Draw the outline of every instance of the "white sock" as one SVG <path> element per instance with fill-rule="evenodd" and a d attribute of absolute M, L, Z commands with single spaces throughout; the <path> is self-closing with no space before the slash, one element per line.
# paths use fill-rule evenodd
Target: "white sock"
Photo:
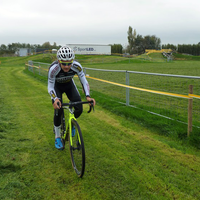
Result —
<path fill-rule="evenodd" d="M 55 134 L 55 138 L 61 137 L 60 134 L 60 127 L 62 126 L 55 126 L 54 124 Z"/>

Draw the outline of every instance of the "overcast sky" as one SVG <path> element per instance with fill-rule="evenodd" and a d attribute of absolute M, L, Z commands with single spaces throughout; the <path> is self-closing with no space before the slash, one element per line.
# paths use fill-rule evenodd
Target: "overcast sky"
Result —
<path fill-rule="evenodd" d="M 143 36 L 150 35 L 155 35 L 161 39 L 162 44 L 197 44 L 200 40 L 200 0 L 31 0 L 0 0 L 0 44 L 18 43 L 41 44 L 45 42 L 56 43 L 57 45 L 72 44 L 122 44 L 123 46 L 128 44 L 127 35 L 128 27 L 131 26 L 139 34 Z"/>

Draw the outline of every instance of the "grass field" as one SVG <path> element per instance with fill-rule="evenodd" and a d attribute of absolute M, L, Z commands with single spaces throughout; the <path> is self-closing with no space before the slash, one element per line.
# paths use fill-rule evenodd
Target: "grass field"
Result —
<path fill-rule="evenodd" d="M 86 114 L 87 107 L 84 107 L 84 114 L 78 119 L 84 136 L 86 152 L 86 171 L 83 179 L 78 179 L 71 166 L 68 149 L 61 151 L 56 150 L 54 146 L 54 136 L 52 132 L 53 122 L 53 111 L 50 98 L 47 92 L 47 86 L 45 78 L 42 80 L 34 77 L 24 72 L 24 64 L 29 58 L 23 57 L 21 58 L 1 58 L 0 73 L 0 158 L 0 199 L 34 199 L 121 199 L 154 199 L 158 200 L 163 199 L 192 199 L 200 199 L 200 194 L 199 190 L 200 184 L 200 170 L 199 166 L 200 158 L 200 154 L 199 150 L 186 143 L 181 142 L 169 137 L 158 134 L 151 129 L 147 129 L 140 123 L 135 123 L 133 119 L 125 118 L 123 112 L 126 112 L 125 107 L 116 106 L 110 101 L 105 102 L 101 101 L 102 94 L 94 91 L 91 85 L 92 94 L 97 100 L 97 105 L 94 113 Z M 99 65 L 97 63 L 95 67 L 109 67 L 103 64 Z M 148 69 L 148 65 L 153 67 L 153 63 L 146 63 L 146 69 Z M 145 63 L 140 63 L 142 67 L 145 68 Z M 153 73 L 159 67 L 154 67 Z M 132 67 L 136 69 L 136 63 Z M 160 70 L 167 71 L 167 69 L 161 69 Z M 43 59 L 38 57 L 37 60 Z"/>
<path fill-rule="evenodd" d="M 141 56 L 144 59 L 146 55 L 142 55 L 138 57 L 127 58 L 116 56 L 77 56 L 78 60 L 83 61 L 83 67 L 87 68 L 85 73 L 89 75 L 88 80 L 93 89 L 93 91 L 101 93 L 100 103 L 104 97 L 104 106 L 106 104 L 111 105 L 105 100 L 107 99 L 119 102 L 126 103 L 126 89 L 122 87 L 116 86 L 91 79 L 89 77 L 93 77 L 117 83 L 126 84 L 126 76 L 125 72 L 108 72 L 89 70 L 92 68 L 118 70 L 140 71 L 167 74 L 198 76 L 199 74 L 199 57 L 187 56 L 184 57 L 178 54 L 175 55 L 175 61 L 171 62 L 166 62 L 166 59 L 161 54 L 155 53 L 148 55 L 148 59 L 141 60 Z M 149 128 L 156 128 L 159 133 L 166 135 L 171 135 L 178 138 L 185 138 L 187 135 L 188 109 L 188 99 L 173 97 L 134 90 L 129 90 L 129 104 L 139 109 L 119 108 L 120 104 L 111 107 L 112 110 L 116 112 L 133 119 Z M 173 77 L 148 75 L 129 73 L 129 85 L 140 88 L 176 94 L 188 95 L 189 91 L 189 85 L 193 85 L 193 93 L 199 95 L 200 87 L 200 79 L 177 78 Z M 192 140 L 198 148 L 200 142 L 198 138 L 200 123 L 200 104 L 199 99 L 194 98 L 193 101 L 193 132 L 192 136 L 196 138 Z M 141 112 L 141 110 L 147 111 L 152 113 L 156 113 L 157 117 L 145 112 Z M 41 65 L 40 67 L 48 69 L 49 65 Z M 77 85 L 81 88 L 79 80 L 75 78 Z M 37 61 L 41 61 L 43 60 L 33 58 Z M 45 71 L 44 76 L 48 73 Z M 164 115 L 164 118 L 159 117 Z M 130 111 L 124 111 L 128 109 Z M 178 120 L 181 123 L 177 123 Z"/>

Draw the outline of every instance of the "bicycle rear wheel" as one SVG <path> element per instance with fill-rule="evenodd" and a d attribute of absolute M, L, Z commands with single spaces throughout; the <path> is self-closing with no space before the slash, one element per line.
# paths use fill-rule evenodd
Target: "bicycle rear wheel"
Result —
<path fill-rule="evenodd" d="M 84 175 L 85 165 L 85 152 L 84 143 L 81 130 L 79 125 L 76 121 L 72 119 L 71 124 L 72 122 L 72 126 L 75 128 L 75 135 L 72 137 L 71 138 L 72 142 L 71 142 L 70 141 L 70 134 L 72 134 L 71 132 L 69 135 L 69 144 L 71 159 L 72 165 L 75 171 L 78 176 L 78 177 L 82 177 Z M 70 144 L 72 143 L 72 145 Z"/>

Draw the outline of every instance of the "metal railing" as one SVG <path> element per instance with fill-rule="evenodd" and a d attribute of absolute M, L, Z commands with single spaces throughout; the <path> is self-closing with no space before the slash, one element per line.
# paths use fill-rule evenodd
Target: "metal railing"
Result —
<path fill-rule="evenodd" d="M 176 120 L 182 123 L 188 124 L 188 136 L 192 129 L 192 117 L 196 122 L 200 122 L 199 117 L 199 103 L 200 95 L 193 94 L 193 88 L 197 89 L 194 91 L 199 91 L 200 87 L 200 76 L 189 76 L 168 74 L 164 74 L 144 72 L 133 71 L 119 70 L 109 70 L 89 68 L 84 68 L 84 72 L 89 75 L 88 78 L 109 84 L 126 88 L 126 92 L 125 96 L 126 100 L 125 104 L 128 106 L 132 106 L 141 109 L 141 103 L 146 104 L 147 100 L 150 105 L 148 109 L 145 108 L 146 111 L 159 116 L 162 117 L 173 120 Z M 125 73 L 125 83 L 116 83 L 116 80 L 105 80 L 107 76 L 110 77 L 109 73 Z M 174 116 L 166 114 L 162 111 L 163 112 L 158 112 L 158 108 L 162 109 L 171 110 L 175 113 L 186 116 L 185 121 L 179 118 L 181 116 Z M 151 78 L 149 77 L 153 77 L 151 82 L 156 82 L 150 86 L 150 81 L 146 80 Z M 169 99 L 167 103 L 163 103 L 165 99 Z M 195 127 L 200 128 L 200 123 Z M 105 78 L 96 78 L 97 77 L 103 77 Z M 139 75 L 141 78 L 137 79 Z M 144 81 L 142 79 L 145 75 Z M 131 91 L 138 91 L 138 93 Z M 163 97 L 157 97 L 161 95 Z M 170 103 L 170 106 L 166 105 Z M 185 112 L 179 110 L 185 110 Z M 154 105 L 152 103 L 154 100 Z M 192 99 L 195 98 L 195 101 Z M 96 71 L 97 73 L 93 73 Z M 105 72 L 107 75 L 106 77 Z"/>
<path fill-rule="evenodd" d="M 91 87 L 96 91 L 102 92 L 115 98 L 125 105 L 134 107 L 171 120 L 176 120 L 180 122 L 188 125 L 188 135 L 192 130 L 192 126 L 195 127 L 200 128 L 200 122 L 199 115 L 200 105 L 198 91 L 200 91 L 200 76 L 189 76 L 168 74 L 164 74 L 144 72 L 121 70 L 98 69 L 94 68 L 90 68 L 84 67 L 84 72 L 91 83 Z M 50 64 L 38 62 L 29 61 L 27 65 L 30 71 L 37 73 L 42 76 L 46 76 Z M 196 123 L 192 125 L 192 119 Z M 193 90 L 197 92 L 193 95 Z"/>

